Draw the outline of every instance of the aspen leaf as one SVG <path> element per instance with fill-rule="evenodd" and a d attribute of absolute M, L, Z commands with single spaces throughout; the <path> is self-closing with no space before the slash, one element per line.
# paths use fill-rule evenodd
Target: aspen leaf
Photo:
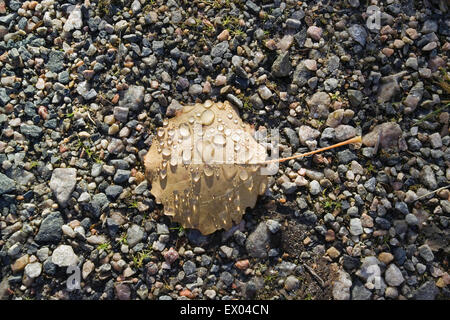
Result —
<path fill-rule="evenodd" d="M 222 228 L 226 230 L 240 222 L 247 207 L 254 208 L 258 195 L 264 194 L 267 188 L 268 176 L 261 173 L 261 169 L 267 165 L 302 156 L 298 155 L 288 158 L 267 161 L 267 150 L 253 138 L 253 128 L 242 121 L 235 107 L 227 102 L 214 103 L 209 100 L 204 103 L 185 107 L 173 118 L 164 120 L 163 127 L 158 128 L 150 149 L 144 159 L 146 175 L 152 185 L 151 192 L 155 197 L 157 203 L 164 205 L 164 214 L 170 216 L 185 228 L 194 228 L 206 235 Z M 337 145 L 342 145 L 358 141 L 354 139 Z M 307 153 L 312 154 L 324 149 Z"/>

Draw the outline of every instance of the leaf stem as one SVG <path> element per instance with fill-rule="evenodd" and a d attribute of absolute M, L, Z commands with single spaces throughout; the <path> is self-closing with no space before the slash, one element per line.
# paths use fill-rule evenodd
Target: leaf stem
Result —
<path fill-rule="evenodd" d="M 356 143 L 362 143 L 362 139 L 360 135 L 355 137 L 347 140 L 333 145 L 322 148 L 305 153 L 299 154 L 284 158 L 278 159 L 274 159 L 266 161 L 260 164 L 267 164 L 280 162 L 284 162 L 290 160 L 308 156 L 326 151 L 332 149 L 349 144 Z"/>

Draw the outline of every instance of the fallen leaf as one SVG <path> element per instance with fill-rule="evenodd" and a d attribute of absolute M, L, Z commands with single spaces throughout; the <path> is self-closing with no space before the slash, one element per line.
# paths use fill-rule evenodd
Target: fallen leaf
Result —
<path fill-rule="evenodd" d="M 258 195 L 264 194 L 267 188 L 268 176 L 264 174 L 262 169 L 275 163 L 310 155 L 350 143 L 360 142 L 361 138 L 357 137 L 332 146 L 282 159 L 267 160 L 267 152 L 265 147 L 257 142 L 253 136 L 254 130 L 250 125 L 243 122 L 236 109 L 228 102 L 213 102 L 209 100 L 202 104 L 196 104 L 192 106 L 186 106 L 173 118 L 164 120 L 163 127 L 158 128 L 151 147 L 144 159 L 146 176 L 152 185 L 151 192 L 155 197 L 157 203 L 164 205 L 164 214 L 170 216 L 185 228 L 195 228 L 205 235 L 220 229 L 229 230 L 235 224 L 239 224 L 247 207 L 251 208 L 255 206 Z"/>

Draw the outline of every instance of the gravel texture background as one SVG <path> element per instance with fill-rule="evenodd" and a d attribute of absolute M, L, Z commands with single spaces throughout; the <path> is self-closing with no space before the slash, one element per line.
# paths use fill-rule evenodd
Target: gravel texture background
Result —
<path fill-rule="evenodd" d="M 0 0 L 0 299 L 363 299 L 450 299 L 448 266 L 449 258 L 450 171 L 448 95 L 450 84 L 447 74 L 450 26 L 447 0 L 326 1 L 162 0 L 36 1 Z M 161 214 L 163 208 L 155 204 L 144 176 L 142 160 L 164 118 L 173 116 L 182 105 L 208 100 L 229 101 L 238 107 L 245 122 L 280 130 L 282 157 L 328 145 L 363 134 L 364 145 L 345 147 L 308 158 L 283 163 L 254 209 L 248 209 L 241 225 L 203 237 L 197 230 L 185 230 Z M 70 291 L 69 265 L 80 268 L 80 289 Z M 366 12 L 371 3 L 378 10 L 379 28 L 366 23 L 372 16 Z"/>

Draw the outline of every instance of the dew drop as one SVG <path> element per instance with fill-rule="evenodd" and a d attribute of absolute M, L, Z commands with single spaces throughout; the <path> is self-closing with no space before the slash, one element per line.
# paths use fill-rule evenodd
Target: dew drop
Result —
<path fill-rule="evenodd" d="M 210 110 L 205 110 L 201 115 L 201 117 L 200 118 L 203 125 L 210 125 L 213 123 L 215 116 L 214 112 Z"/>
<path fill-rule="evenodd" d="M 190 129 L 188 125 L 184 123 L 182 123 L 179 127 L 179 131 L 181 136 L 184 138 L 189 137 L 190 135 Z"/>
<path fill-rule="evenodd" d="M 248 190 L 251 191 L 253 188 L 253 179 L 251 175 L 244 183 Z"/>
<path fill-rule="evenodd" d="M 199 170 L 195 170 L 192 174 L 193 181 L 196 183 L 200 180 L 201 176 L 198 171 Z"/>
<path fill-rule="evenodd" d="M 226 128 L 224 132 L 226 136 L 229 136 L 232 132 L 233 131 L 229 128 Z"/>
<path fill-rule="evenodd" d="M 192 124 L 196 121 L 195 120 L 194 117 L 190 117 L 188 120 L 189 123 Z"/>
<path fill-rule="evenodd" d="M 165 169 L 161 169 L 163 170 L 160 170 L 159 174 L 161 179 L 165 179 L 167 176 L 167 170 Z"/>
<path fill-rule="evenodd" d="M 242 181 L 246 181 L 249 177 L 248 172 L 244 169 L 242 169 L 239 173 L 239 177 Z"/>
<path fill-rule="evenodd" d="M 231 139 L 235 142 L 239 142 L 241 138 L 242 137 L 238 134 L 240 133 L 235 132 L 237 133 L 233 133 L 231 136 Z"/>
<path fill-rule="evenodd" d="M 192 211 L 195 217 L 198 213 L 198 201 L 194 199 L 192 199 Z"/>
<path fill-rule="evenodd" d="M 214 174 L 214 170 L 211 166 L 207 165 L 205 165 L 203 169 L 205 176 L 209 177 L 213 175 Z"/>
<path fill-rule="evenodd" d="M 206 100 L 208 101 L 205 101 L 204 106 L 206 108 L 210 108 L 213 104 L 214 103 L 210 100 Z"/>
<path fill-rule="evenodd" d="M 221 134 L 216 134 L 213 138 L 213 143 L 217 145 L 221 146 L 225 145 L 226 141 L 225 137 Z"/>
<path fill-rule="evenodd" d="M 227 115 L 228 119 L 232 119 L 233 117 L 232 113 L 228 113 Z"/>
<path fill-rule="evenodd" d="M 237 172 L 237 168 L 233 165 L 223 165 L 222 168 L 224 176 L 227 180 L 229 180 L 233 179 Z"/>
<path fill-rule="evenodd" d="M 259 195 L 263 195 L 266 191 L 267 187 L 267 185 L 264 181 L 262 182 L 261 183 L 259 187 L 259 190 L 258 191 Z"/>
<path fill-rule="evenodd" d="M 171 150 L 168 148 L 164 148 L 162 151 L 162 155 L 165 157 L 169 157 L 171 154 Z"/>
<path fill-rule="evenodd" d="M 167 127 L 169 123 L 167 119 L 164 119 L 163 122 L 163 126 L 166 127 Z"/>
<path fill-rule="evenodd" d="M 168 206 L 165 207 L 165 211 L 164 214 L 169 216 L 173 216 L 175 215 L 174 210 L 174 208 L 168 205 Z"/>
<path fill-rule="evenodd" d="M 197 151 L 201 154 L 203 161 L 207 162 L 208 163 L 213 159 L 215 151 L 213 146 L 210 141 L 205 140 L 201 140 L 197 145 Z"/>
<path fill-rule="evenodd" d="M 159 128 L 157 131 L 157 136 L 160 138 L 164 137 L 165 131 L 163 128 Z"/>
<path fill-rule="evenodd" d="M 183 149 L 182 158 L 183 162 L 186 163 L 190 161 L 191 159 L 191 150 L 189 150 L 185 149 L 184 151 Z"/>

